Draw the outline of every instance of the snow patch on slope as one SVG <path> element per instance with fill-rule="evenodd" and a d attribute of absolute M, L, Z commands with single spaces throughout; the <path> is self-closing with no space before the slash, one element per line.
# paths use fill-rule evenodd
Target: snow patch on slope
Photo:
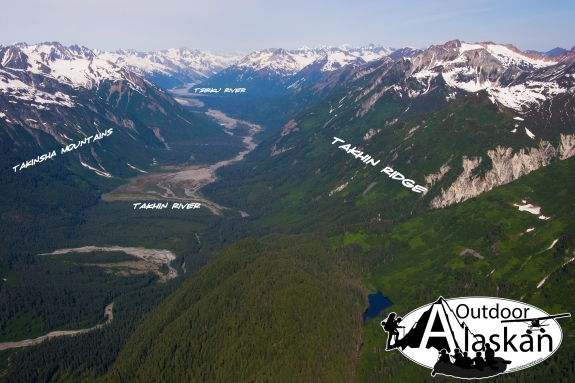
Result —
<path fill-rule="evenodd" d="M 505 67 L 513 66 L 517 66 L 521 68 L 529 67 L 535 69 L 536 69 L 555 64 L 556 62 L 549 60 L 539 60 L 531 58 L 519 53 L 514 51 L 507 47 L 502 45 L 492 44 L 487 44 L 487 51 L 497 58 Z"/>
<path fill-rule="evenodd" d="M 523 111 L 524 109 L 533 105 L 540 105 L 549 98 L 555 97 L 559 94 L 567 92 L 567 89 L 561 87 L 555 82 L 528 81 L 523 84 L 513 85 L 509 87 L 492 87 L 487 90 L 490 96 L 492 96 L 500 103 L 512 109 L 519 111 Z"/>
<path fill-rule="evenodd" d="M 59 91 L 54 94 L 50 94 L 35 88 L 32 86 L 26 84 L 11 74 L 1 69 L 0 70 L 0 92 L 5 93 L 19 100 L 30 101 L 39 104 L 55 104 L 73 108 L 74 104 L 70 96 Z"/>

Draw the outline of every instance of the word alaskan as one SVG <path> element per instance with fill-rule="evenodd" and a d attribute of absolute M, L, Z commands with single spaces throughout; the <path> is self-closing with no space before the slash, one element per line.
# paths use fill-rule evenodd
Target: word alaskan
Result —
<path fill-rule="evenodd" d="M 134 209 L 163 209 L 168 207 L 168 203 L 134 203 Z M 171 210 L 172 209 L 197 209 L 201 207 L 200 203 L 173 203 Z"/>
<path fill-rule="evenodd" d="M 214 88 L 195 88 L 194 91 L 196 93 L 219 93 L 221 90 L 221 88 L 218 89 Z M 246 88 L 225 88 L 223 93 L 244 93 L 246 90 Z"/>
<path fill-rule="evenodd" d="M 562 329 L 555 319 L 571 317 L 571 313 L 559 313 L 551 315 L 540 309 L 522 302 L 493 297 L 466 297 L 447 299 L 440 297 L 434 302 L 420 307 L 401 317 L 394 313 L 390 313 L 387 319 L 381 322 L 384 331 L 388 333 L 386 351 L 397 350 L 411 360 L 432 370 L 431 375 L 439 374 L 466 379 L 475 378 L 482 379 L 531 367 L 541 362 L 553 354 L 559 347 L 563 338 Z M 471 355 L 477 356 L 471 360 Z"/>
<path fill-rule="evenodd" d="M 84 140 L 78 141 L 78 144 L 71 144 L 65 147 L 61 148 L 61 154 L 69 152 L 80 147 L 85 144 L 90 143 L 90 139 L 93 142 L 107 136 L 111 135 L 113 131 L 111 128 L 107 130 L 94 136 L 86 137 Z M 54 150 L 50 153 L 44 154 L 36 158 L 29 161 L 24 162 L 20 165 L 13 166 L 14 172 L 19 168 L 19 170 L 32 166 L 36 164 L 52 158 L 58 153 Z"/>
<path fill-rule="evenodd" d="M 387 173 L 391 179 L 402 181 L 402 185 L 408 188 L 417 193 L 427 191 L 427 189 L 419 185 L 415 185 L 415 181 L 408 179 L 400 173 L 396 171 L 389 167 L 385 167 L 381 172 Z M 374 161 L 370 155 L 365 155 L 355 147 L 352 150 L 351 144 L 347 144 L 337 147 L 344 150 L 348 153 L 353 155 L 357 158 L 360 158 L 362 162 L 376 166 L 381 160 Z M 334 136 L 334 142 L 333 140 L 332 145 L 338 142 L 346 142 Z"/>

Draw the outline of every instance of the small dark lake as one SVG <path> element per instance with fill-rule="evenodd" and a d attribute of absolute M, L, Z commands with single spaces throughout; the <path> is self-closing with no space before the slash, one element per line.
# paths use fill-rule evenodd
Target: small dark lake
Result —
<path fill-rule="evenodd" d="M 364 312 L 363 317 L 363 321 L 365 321 L 369 318 L 374 318 L 378 316 L 381 311 L 393 305 L 393 303 L 387 298 L 381 294 L 381 292 L 376 293 L 368 295 L 369 305 L 368 309 Z"/>

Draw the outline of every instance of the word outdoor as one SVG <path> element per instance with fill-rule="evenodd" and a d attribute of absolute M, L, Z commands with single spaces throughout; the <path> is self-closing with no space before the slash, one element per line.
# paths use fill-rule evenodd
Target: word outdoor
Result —
<path fill-rule="evenodd" d="M 65 147 L 61 148 L 61 154 L 67 153 L 84 145 L 85 144 L 90 143 L 90 139 L 93 142 L 107 136 L 111 135 L 113 131 L 111 128 L 101 133 L 99 133 L 94 136 L 90 136 L 80 141 L 76 144 L 70 144 Z M 20 165 L 13 166 L 14 171 L 23 169 L 44 161 L 48 159 L 52 159 L 57 154 L 55 149 L 50 153 L 44 154 L 36 158 L 29 161 L 24 162 Z"/>
<path fill-rule="evenodd" d="M 214 88 L 195 88 L 194 91 L 196 93 L 219 93 L 221 90 L 221 88 L 218 89 Z M 244 93 L 246 90 L 246 88 L 225 88 L 223 93 Z"/>
<path fill-rule="evenodd" d="M 134 203 L 134 209 L 163 209 L 168 207 L 168 203 Z M 173 203 L 171 210 L 172 209 L 197 209 L 201 207 L 200 203 Z"/>
<path fill-rule="evenodd" d="M 415 185 L 415 181 L 406 178 L 405 176 L 389 167 L 386 167 L 380 171 L 387 174 L 391 179 L 402 181 L 402 185 L 410 189 L 414 192 L 419 193 L 426 192 L 427 189 L 419 185 Z M 351 144 L 347 144 L 337 147 L 344 150 L 348 153 L 353 155 L 357 158 L 360 158 L 362 162 L 376 166 L 381 160 L 374 161 L 370 155 L 365 155 L 355 147 L 351 148 Z M 333 140 L 332 145 L 338 142 L 346 142 L 334 136 L 334 142 Z"/>

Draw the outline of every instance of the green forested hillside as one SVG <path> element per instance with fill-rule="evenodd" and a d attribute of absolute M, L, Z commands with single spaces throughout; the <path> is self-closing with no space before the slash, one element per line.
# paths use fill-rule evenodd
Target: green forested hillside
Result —
<path fill-rule="evenodd" d="M 551 313 L 575 312 L 575 302 L 571 298 L 575 292 L 575 263 L 563 264 L 575 257 L 575 217 L 574 213 L 575 197 L 575 157 L 554 164 L 457 206 L 427 213 L 396 225 L 387 233 L 380 235 L 357 232 L 330 238 L 332 246 L 355 244 L 361 246 L 364 258 L 371 263 L 364 277 L 369 290 L 379 290 L 393 302 L 394 306 L 387 310 L 403 314 L 434 300 L 439 296 L 448 297 L 481 295 L 505 297 L 530 303 Z M 386 336 L 379 323 L 387 314 L 383 312 L 379 317 L 368 322 L 364 327 L 365 346 L 358 372 L 361 381 L 367 382 L 429 379 L 429 371 L 409 361 L 397 352 L 384 352 Z M 571 317 L 559 322 L 564 332 L 563 344 L 557 353 L 546 362 L 524 371 L 500 377 L 496 381 L 570 381 L 573 375 L 575 347 L 575 322 Z M 541 213 L 552 218 L 544 220 L 526 211 L 520 211 L 513 204 L 524 205 L 523 200 L 541 208 Z M 480 253 L 483 259 L 476 258 L 471 254 L 459 255 L 468 248 Z M 380 253 L 387 255 L 376 260 L 370 255 Z M 538 287 L 546 276 L 550 277 L 542 286 Z"/>
<path fill-rule="evenodd" d="M 481 164 L 474 170 L 474 174 L 484 174 L 494 166 L 486 152 L 500 146 L 516 150 L 538 146 L 538 142 L 523 134 L 511 133 L 516 123 L 514 111 L 493 105 L 486 92 L 478 92 L 464 97 L 432 112 L 404 118 L 393 124 L 388 124 L 382 114 L 391 113 L 384 102 L 361 119 L 355 119 L 355 109 L 344 110 L 336 116 L 329 114 L 330 102 L 342 95 L 330 97 L 294 118 L 295 125 L 265 141 L 241 163 L 218 169 L 219 180 L 203 188 L 203 193 L 211 199 L 226 206 L 236 206 L 256 217 L 261 222 L 283 231 L 313 230 L 323 227 L 323 223 L 339 226 L 352 223 L 366 223 L 376 219 L 398 219 L 427 210 L 431 200 L 452 184 L 463 171 L 462 167 L 463 156 L 483 158 Z M 380 171 L 388 165 L 429 190 L 425 196 L 411 191 Z M 366 165 L 359 159 L 339 148 L 343 143 L 332 144 L 336 136 L 379 162 L 376 166 Z M 556 124 L 553 129 L 542 130 L 545 138 L 557 145 L 560 133 L 570 132 L 570 128 L 563 124 Z M 453 169 L 431 187 L 425 180 L 426 175 L 438 173 L 445 163 Z M 367 141 L 364 135 L 371 130 L 378 133 Z M 272 152 L 286 150 L 272 156 Z"/>
<path fill-rule="evenodd" d="M 135 329 L 146 317 L 148 312 L 163 301 L 180 284 L 172 283 L 163 285 L 154 283 L 155 277 L 148 275 L 141 279 L 148 280 L 138 288 L 114 298 L 114 320 L 100 330 L 88 332 L 71 337 L 63 337 L 53 338 L 49 341 L 33 347 L 11 349 L 0 352 L 0 381 L 9 382 L 70 382 L 93 381 L 95 377 L 103 375 L 116 359 L 121 349 Z M 116 280 L 121 284 L 125 281 Z"/>
<path fill-rule="evenodd" d="M 309 236 L 285 237 L 274 235 L 260 239 L 248 239 L 238 242 L 224 250 L 154 311 L 132 337 L 104 382 L 146 382 L 169 381 L 203 382 L 212 381 L 245 382 L 324 382 L 353 380 L 360 342 L 361 315 L 365 297 L 355 265 L 344 251 L 332 252 L 329 245 L 320 238 Z"/>

